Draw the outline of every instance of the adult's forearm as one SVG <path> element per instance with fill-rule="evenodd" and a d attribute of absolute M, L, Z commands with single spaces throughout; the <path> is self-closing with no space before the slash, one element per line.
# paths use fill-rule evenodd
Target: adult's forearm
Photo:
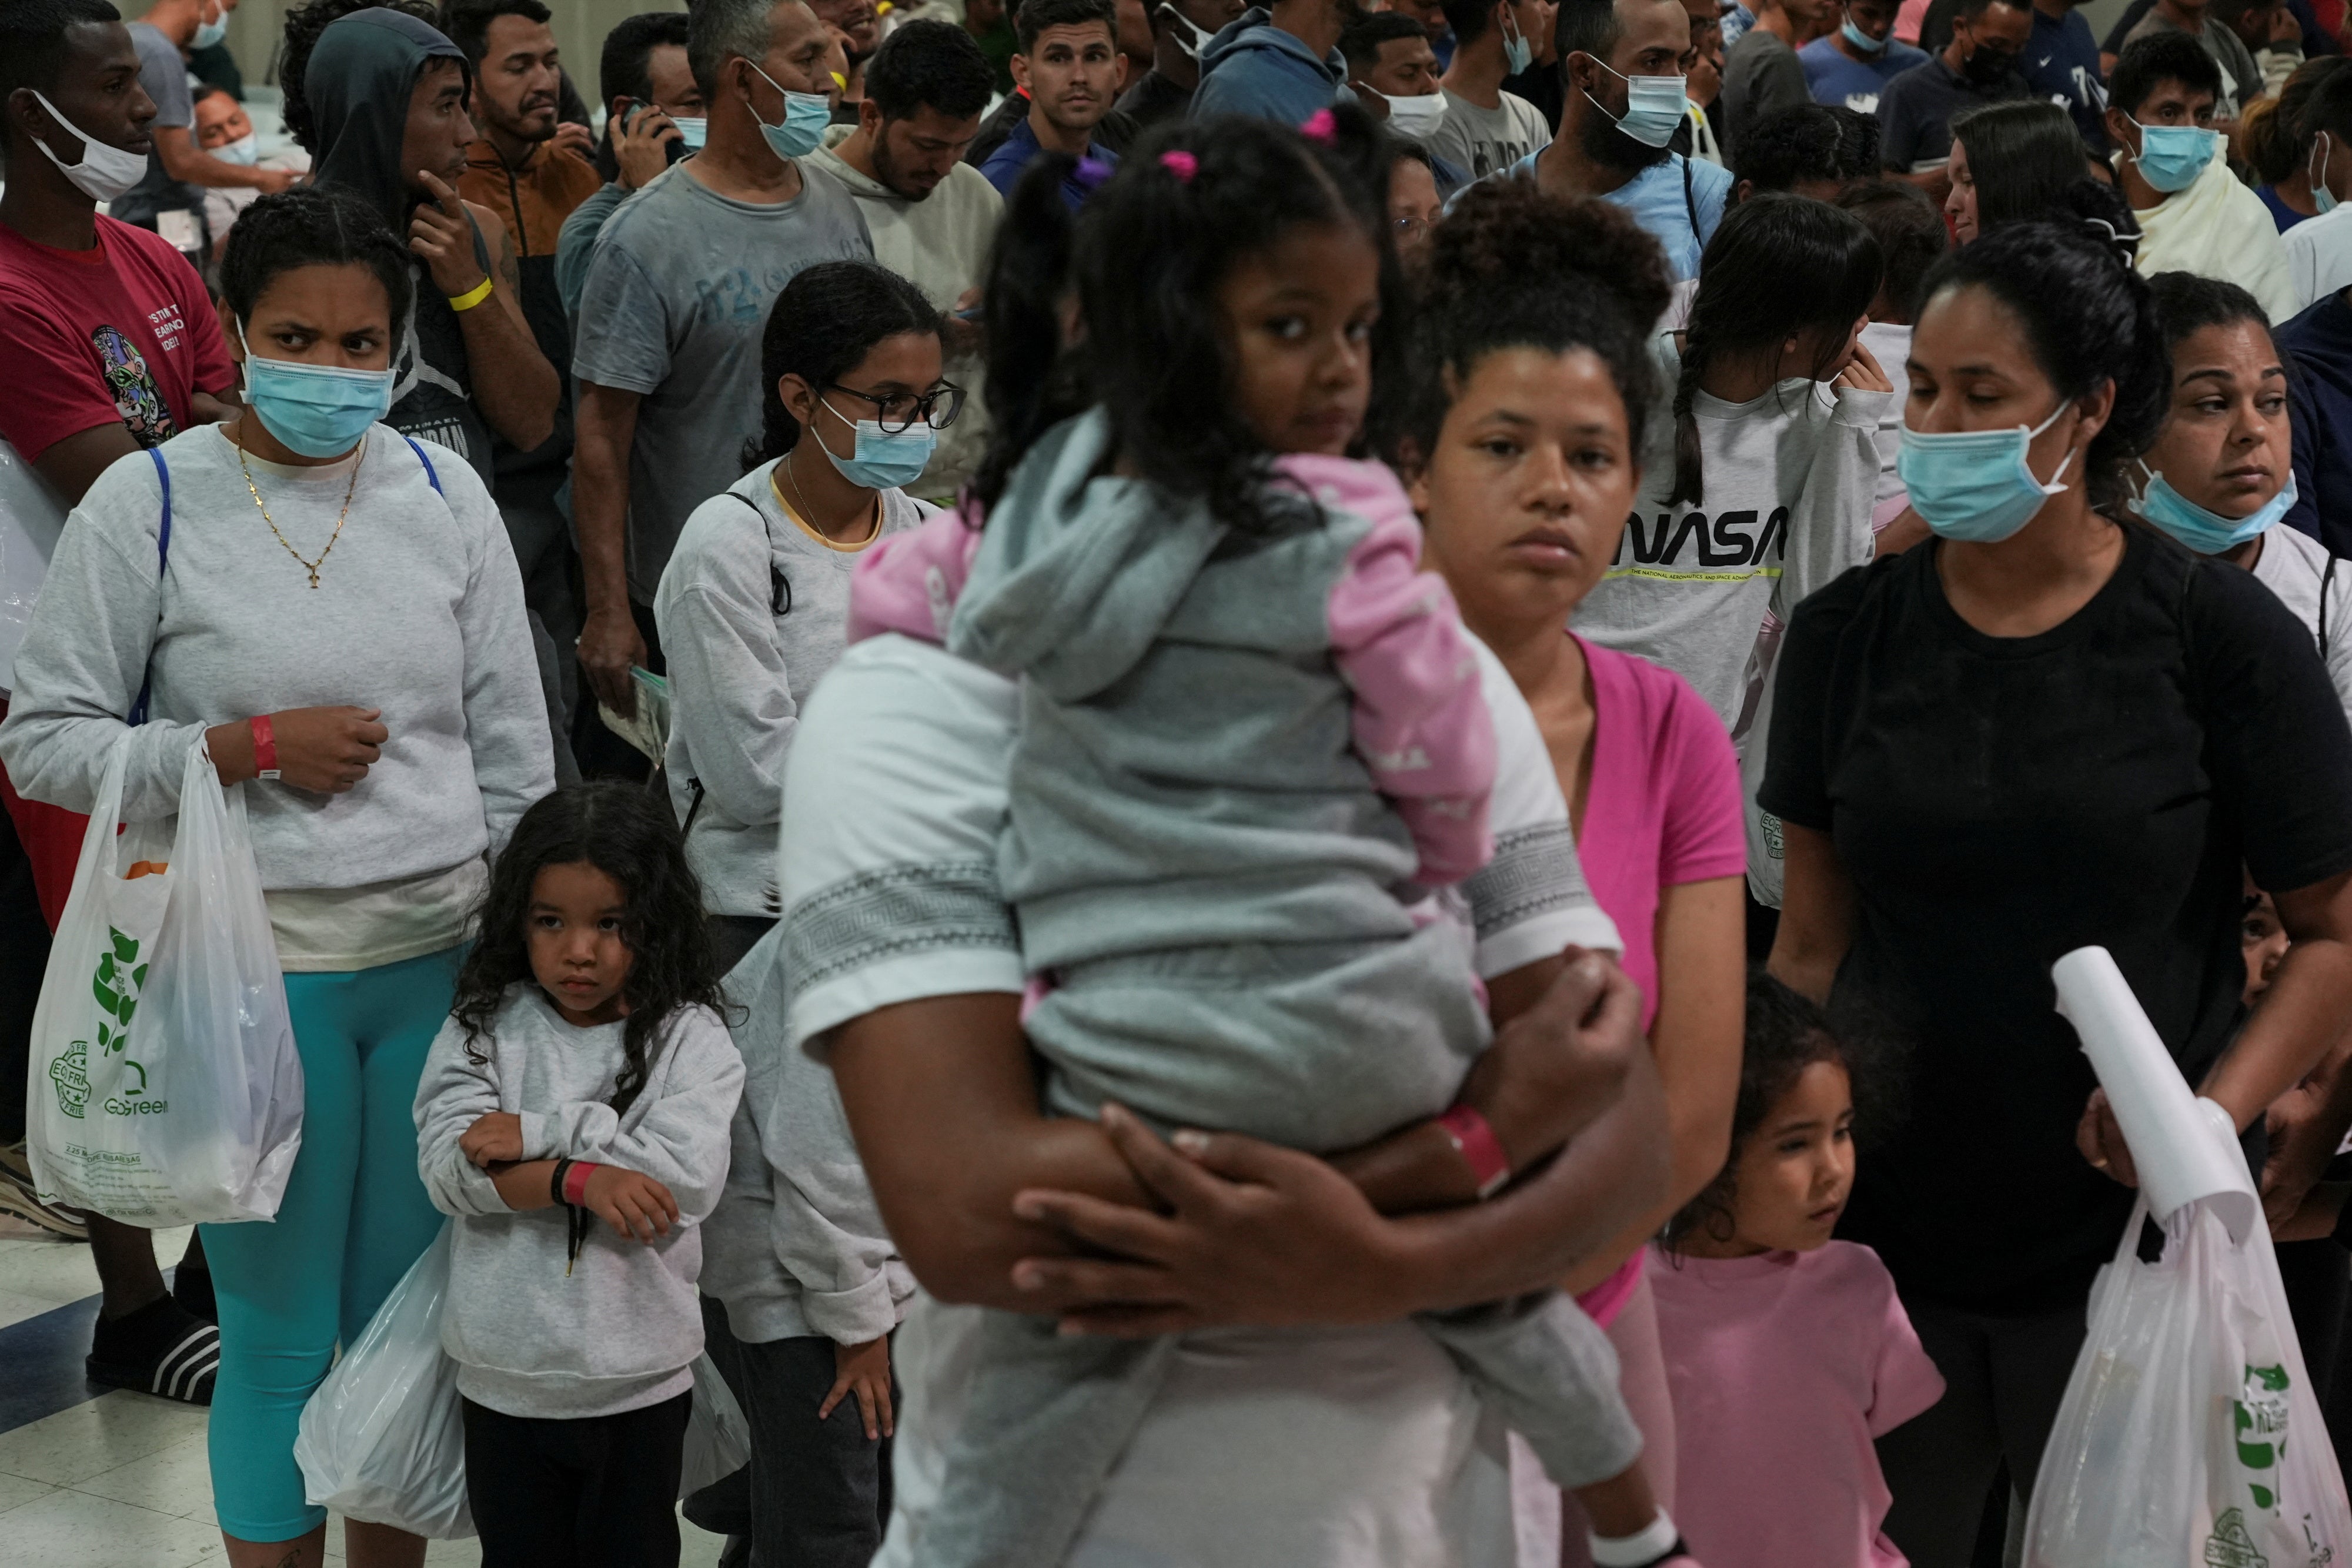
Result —
<path fill-rule="evenodd" d="M 472 395 L 490 426 L 518 450 L 533 451 L 552 435 L 561 389 L 557 374 L 531 338 L 496 300 L 486 299 L 458 315 L 467 352 Z"/>
<path fill-rule="evenodd" d="M 1572 1276 L 1639 1218 L 1661 1204 L 1672 1180 L 1668 1117 L 1657 1073 L 1645 1056 L 1634 1064 L 1617 1103 L 1534 1177 L 1487 1204 L 1397 1220 L 1404 1311 L 1441 1310 L 1488 1301 L 1549 1287 Z"/>
<path fill-rule="evenodd" d="M 2292 944 L 2268 992 L 2234 1044 L 2209 1075 L 2200 1092 L 2222 1104 L 2242 1131 L 2262 1116 L 2273 1102 L 2315 1070 L 2326 1080 L 2323 1088 L 2330 1109 L 2352 1124 L 2352 1071 L 2343 1071 L 2347 1018 L 2352 1016 L 2352 944 L 2335 938 L 2304 939 Z"/>
<path fill-rule="evenodd" d="M 633 442 L 638 399 L 633 394 L 584 383 L 581 384 L 575 432 L 572 503 L 576 538 L 582 560 L 585 595 L 589 608 L 625 608 L 628 596 L 624 538 L 630 487 L 628 455 Z"/>

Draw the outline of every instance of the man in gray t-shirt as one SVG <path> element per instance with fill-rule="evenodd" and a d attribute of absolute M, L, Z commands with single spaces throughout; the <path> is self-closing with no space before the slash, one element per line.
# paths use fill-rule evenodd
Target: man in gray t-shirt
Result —
<path fill-rule="evenodd" d="M 659 175 L 617 210 L 597 239 L 582 294 L 572 366 L 579 386 L 572 506 L 589 601 L 579 657 L 600 698 L 624 715 L 635 711 L 627 668 L 648 662 L 652 597 L 679 532 L 694 508 L 741 476 L 743 444 L 761 431 L 761 343 L 772 302 L 799 271 L 821 260 L 872 256 L 871 240 L 854 197 L 805 157 L 782 157 L 774 141 L 795 147 L 811 118 L 792 112 L 786 94 L 819 95 L 826 86 L 827 32 L 803 0 L 703 0 L 688 58 L 709 109 L 705 149 Z"/>
<path fill-rule="evenodd" d="M 149 128 L 152 144 L 145 175 L 128 192 L 109 205 L 110 216 L 157 232 L 202 267 L 210 244 L 223 236 L 206 234 L 202 187 L 272 192 L 284 189 L 298 176 L 290 171 L 257 169 L 217 159 L 199 149 L 194 136 L 192 92 L 184 52 L 204 29 L 219 27 L 227 15 L 224 0 L 156 0 L 142 21 L 127 25 L 140 64 L 140 83 L 158 110 Z"/>

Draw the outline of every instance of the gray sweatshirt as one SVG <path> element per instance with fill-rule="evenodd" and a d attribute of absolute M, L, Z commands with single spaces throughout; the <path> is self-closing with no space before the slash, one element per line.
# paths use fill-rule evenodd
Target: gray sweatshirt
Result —
<path fill-rule="evenodd" d="M 445 448 L 423 442 L 442 487 L 436 495 L 415 452 L 395 432 L 378 424 L 368 434 L 354 490 L 349 463 L 306 470 L 247 460 L 276 528 L 310 560 L 333 539 L 317 584 L 272 533 L 219 426 L 199 426 L 164 444 L 173 522 L 167 572 L 158 578 L 161 486 L 149 453 L 131 454 L 104 471 L 67 521 L 15 666 L 15 694 L 0 736 L 0 759 L 24 796 L 86 812 L 145 674 L 152 671 L 150 718 L 132 744 L 123 804 L 127 821 L 173 815 L 190 745 L 205 727 L 285 709 L 340 704 L 379 708 L 391 737 L 363 780 L 346 793 L 327 796 L 266 781 L 247 787 L 252 839 L 264 889 L 345 889 L 446 870 L 503 842 L 525 808 L 553 788 L 551 737 L 517 567 L 499 513 L 472 467 Z M 334 530 L 347 491 L 352 502 L 340 536 Z"/>
<path fill-rule="evenodd" d="M 654 601 L 673 698 L 666 769 L 674 810 L 688 828 L 687 852 L 711 914 L 775 915 L 775 862 L 783 774 L 803 700 L 845 647 L 851 573 L 863 550 L 832 548 L 811 536 L 777 503 L 771 461 L 693 511 L 661 577 Z M 892 489 L 880 492 L 883 534 L 911 527 L 932 510 Z"/>
<path fill-rule="evenodd" d="M 732 1162 L 724 1194 L 707 1225 L 705 1291 L 724 1301 L 735 1336 L 751 1343 L 818 1335 L 844 1344 L 863 1343 L 890 1333 L 906 1313 L 916 1282 L 888 1238 L 858 1157 L 830 1071 L 805 1052 L 792 1048 L 787 1027 L 788 988 L 781 967 L 782 926 L 764 936 L 731 974 L 730 998 L 744 1007 L 747 1021 L 734 1034 L 747 1070 L 742 1100 L 734 1117 Z"/>
<path fill-rule="evenodd" d="M 653 1050 L 645 1088 L 624 1115 L 607 1104 L 623 1061 L 623 1023 L 584 1030 L 565 1022 L 535 983 L 511 987 L 488 1034 L 468 1046 L 464 1029 L 452 1018 L 432 1043 L 414 1104 L 420 1172 L 434 1206 L 455 1218 L 450 1291 L 443 1320 L 443 1346 L 459 1364 L 458 1387 L 467 1397 L 509 1416 L 578 1419 L 639 1408 L 687 1391 L 703 1338 L 697 1287 L 702 1259 L 701 1224 L 717 1204 L 729 1163 L 729 1126 L 743 1083 L 743 1067 L 722 1021 L 707 1009 L 684 1009 L 668 1019 Z M 459 1139 L 483 1114 L 519 1113 L 524 1160 L 569 1157 L 623 1166 L 664 1183 L 679 1207 L 681 1222 L 652 1245 L 621 1238 L 598 1218 L 567 1274 L 567 1211 L 560 1207 L 515 1213 L 458 1148 Z"/>

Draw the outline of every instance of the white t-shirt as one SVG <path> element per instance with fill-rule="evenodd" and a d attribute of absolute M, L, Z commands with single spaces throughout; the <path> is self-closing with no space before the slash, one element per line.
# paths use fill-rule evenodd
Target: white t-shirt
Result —
<path fill-rule="evenodd" d="M 2284 232 L 2282 240 L 2295 304 L 2294 310 L 2297 314 L 2327 295 L 2352 285 L 2352 206 L 2342 206 L 2324 215 L 2308 218 Z"/>
<path fill-rule="evenodd" d="M 2352 720 L 2352 564 L 2330 557 L 2325 547 L 2299 530 L 2280 525 L 2268 531 L 2252 573 L 2312 631 L 2348 720 Z"/>
<path fill-rule="evenodd" d="M 1449 89 L 1443 89 L 1445 115 L 1423 143 L 1428 151 L 1474 179 L 1508 169 L 1526 157 L 1548 146 L 1553 136 L 1548 121 L 1533 105 L 1507 91 L 1500 92 L 1498 108 L 1484 109 Z"/>

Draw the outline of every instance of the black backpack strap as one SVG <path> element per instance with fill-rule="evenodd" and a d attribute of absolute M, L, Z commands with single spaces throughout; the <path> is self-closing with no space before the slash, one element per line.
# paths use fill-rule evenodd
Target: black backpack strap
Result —
<path fill-rule="evenodd" d="M 161 623 L 160 598 L 162 582 L 167 570 L 173 520 L 171 485 L 167 465 L 158 448 L 145 448 L 157 472 L 161 489 L 161 508 L 158 542 L 159 627 Z M 146 723 L 152 687 L 151 673 L 142 676 L 142 684 L 128 716 L 127 724 L 135 727 Z"/>
<path fill-rule="evenodd" d="M 772 558 L 769 568 L 771 585 L 771 613 L 780 617 L 789 613 L 793 606 L 793 599 L 789 581 L 773 563 Z M 765 516 L 751 499 L 731 489 L 721 493 L 750 508 L 759 519 L 764 535 L 768 524 Z"/>
<path fill-rule="evenodd" d="M 2329 599 L 2339 559 L 2332 552 L 2328 555 L 2320 587 L 2316 634 L 2319 653 L 2325 664 L 2328 654 L 2328 624 Z"/>

